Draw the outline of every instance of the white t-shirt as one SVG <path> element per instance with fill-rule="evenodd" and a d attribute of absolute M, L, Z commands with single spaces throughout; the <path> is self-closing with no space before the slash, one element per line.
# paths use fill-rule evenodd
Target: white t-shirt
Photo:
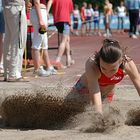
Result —
<path fill-rule="evenodd" d="M 99 12 L 100 11 L 96 10 L 94 12 L 94 17 L 99 17 Z"/>
<path fill-rule="evenodd" d="M 91 10 L 90 9 L 86 9 L 86 15 L 87 17 L 91 17 L 92 15 Z"/>
<path fill-rule="evenodd" d="M 73 17 L 80 19 L 78 18 L 80 18 L 80 14 L 79 10 L 73 10 Z"/>
<path fill-rule="evenodd" d="M 125 8 L 126 9 L 124 6 L 119 6 L 117 7 L 118 15 L 119 17 L 123 17 L 126 16 Z"/>

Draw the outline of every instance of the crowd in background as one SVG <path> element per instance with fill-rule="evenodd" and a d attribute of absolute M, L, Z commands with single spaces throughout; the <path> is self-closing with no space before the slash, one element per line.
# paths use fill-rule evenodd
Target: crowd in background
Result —
<path fill-rule="evenodd" d="M 21 73 L 22 69 L 23 55 L 24 49 L 26 45 L 27 33 L 27 24 L 33 26 L 34 30 L 34 34 L 32 42 L 32 57 L 34 64 L 34 74 L 40 76 L 48 76 L 52 75 L 57 74 L 57 71 L 50 62 L 48 50 L 48 40 L 47 33 L 48 23 L 48 19 L 51 7 L 54 20 L 54 24 L 61 35 L 62 40 L 61 41 L 58 49 L 58 53 L 56 57 L 55 63 L 60 65 L 62 69 L 68 67 L 75 63 L 70 53 L 70 33 L 79 36 L 103 35 L 105 37 L 111 37 L 112 33 L 111 24 L 112 16 L 116 14 L 118 18 L 118 32 L 124 34 L 124 21 L 127 14 L 129 15 L 130 26 L 128 35 L 130 38 L 137 39 L 139 30 L 140 18 L 139 14 L 140 8 L 140 1 L 136 0 L 129 0 L 121 1 L 115 9 L 112 4 L 109 0 L 105 0 L 103 12 L 100 11 L 99 6 L 95 2 L 94 4 L 83 2 L 82 7 L 80 7 L 72 2 L 72 0 L 47 0 L 49 1 L 43 0 L 37 1 L 33 0 L 32 2 L 28 1 L 18 0 L 20 1 L 14 0 L 12 2 L 9 0 L 0 0 L 0 73 L 4 73 L 4 80 L 13 82 L 14 81 L 24 81 Z M 43 49 L 43 59 L 45 66 L 44 68 L 40 62 L 40 49 Z M 66 66 L 62 64 L 62 57 L 65 51 L 66 53 Z M 100 26 L 100 21 L 103 17 L 104 25 L 104 31 L 101 31 Z M 30 14 L 30 23 L 28 23 L 26 15 Z M 79 20 L 82 23 L 79 26 Z M 4 51 L 2 50 L 4 45 Z M 5 33 L 5 39 L 4 36 L 4 31 Z M 70 19 L 72 15 L 72 20 Z M 5 24 L 3 23 L 5 19 Z"/>

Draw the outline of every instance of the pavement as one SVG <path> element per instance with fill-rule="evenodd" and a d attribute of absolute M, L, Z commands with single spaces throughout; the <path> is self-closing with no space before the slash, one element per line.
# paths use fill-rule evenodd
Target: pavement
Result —
<path fill-rule="evenodd" d="M 101 48 L 104 37 L 102 36 L 94 36 L 96 35 L 90 36 L 86 36 L 80 37 L 82 36 L 76 36 L 72 35 L 71 38 L 71 44 L 72 56 L 76 63 L 69 68 L 68 68 L 61 70 L 59 70 L 59 74 L 47 77 L 34 77 L 33 72 L 33 67 L 25 70 L 23 67 L 23 76 L 29 80 L 29 82 L 3 82 L 3 77 L 0 77 L 0 95 L 6 94 L 12 94 L 17 90 L 21 90 L 24 92 L 25 89 L 31 89 L 55 87 L 55 86 L 60 85 L 66 87 L 72 87 L 74 84 L 84 72 L 85 68 L 85 63 L 89 56 L 91 56 L 97 51 Z M 129 38 L 127 33 L 123 34 L 120 34 L 114 31 L 113 33 L 113 37 L 111 38 L 117 39 L 124 48 L 127 47 L 127 53 L 135 62 L 139 70 L 140 70 L 140 59 L 139 61 L 140 55 L 140 37 L 136 39 Z M 54 34 L 49 40 L 49 48 L 56 48 L 58 47 L 57 38 L 57 34 Z M 130 81 L 128 77 L 127 77 L 117 86 L 122 87 L 126 86 L 133 87 L 133 85 L 131 81 Z M 49 49 L 49 53 L 51 60 L 55 60 L 56 55 L 57 53 L 57 49 Z M 63 62 L 65 62 L 65 54 L 63 57 Z"/>

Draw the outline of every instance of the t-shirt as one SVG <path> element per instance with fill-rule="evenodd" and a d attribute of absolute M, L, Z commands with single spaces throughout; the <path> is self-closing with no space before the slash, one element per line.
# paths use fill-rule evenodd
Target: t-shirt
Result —
<path fill-rule="evenodd" d="M 126 15 L 125 11 L 125 7 L 123 6 L 118 6 L 117 9 L 119 18 L 120 17 L 124 17 Z"/>
<path fill-rule="evenodd" d="M 70 24 L 71 19 L 70 21 L 70 15 L 73 10 L 73 4 L 72 0 L 53 0 L 52 7 L 52 12 L 54 20 L 54 23 L 63 22 L 68 22 Z"/>

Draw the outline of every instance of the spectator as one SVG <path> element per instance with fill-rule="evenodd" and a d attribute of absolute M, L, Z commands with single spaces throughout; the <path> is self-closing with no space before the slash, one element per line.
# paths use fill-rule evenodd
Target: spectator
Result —
<path fill-rule="evenodd" d="M 4 36 L 5 28 L 4 24 L 4 20 L 3 11 L 2 0 L 0 0 L 0 73 L 4 73 L 3 66 L 3 48 Z"/>
<path fill-rule="evenodd" d="M 51 4 L 52 6 L 52 12 L 54 19 L 54 23 L 57 28 L 59 33 L 61 34 L 62 38 L 58 51 L 58 54 L 56 60 L 57 65 L 58 63 L 62 65 L 61 66 L 63 69 L 64 67 L 65 66 L 61 64 L 61 62 L 62 57 L 64 53 L 65 50 L 66 52 L 66 66 L 69 67 L 73 64 L 74 64 L 74 60 L 72 60 L 70 52 L 70 30 L 71 22 L 70 15 L 73 11 L 73 4 L 72 0 L 50 0 L 48 6 L 48 11 L 50 10 Z"/>
<path fill-rule="evenodd" d="M 22 74 L 21 73 L 22 69 L 23 55 L 24 49 L 26 46 L 27 28 L 27 22 L 25 10 L 25 2 L 22 0 L 3 0 L 5 25 L 5 31 L 4 50 L 4 80 L 7 81 L 11 82 L 22 81 L 26 81 L 26 80 L 22 78 Z"/>
<path fill-rule="evenodd" d="M 76 4 L 74 5 L 73 16 L 73 32 L 75 35 L 79 35 L 78 28 L 78 27 L 79 23 L 78 25 L 80 18 L 80 12 L 78 8 L 78 5 Z"/>
<path fill-rule="evenodd" d="M 81 26 L 81 34 L 82 36 L 86 34 L 84 33 L 87 32 L 87 26 L 86 15 L 87 17 L 86 13 L 87 3 L 85 2 L 83 2 L 80 12 L 81 18 L 81 23 L 82 21 Z"/>
<path fill-rule="evenodd" d="M 37 0 L 39 1 L 33 0 L 31 12 L 30 19 L 32 24 L 34 28 L 34 33 L 32 43 L 32 56 L 34 64 L 34 74 L 38 76 L 43 76 L 41 77 L 52 75 L 57 73 L 57 72 L 51 64 L 50 61 L 48 53 L 48 43 L 47 32 L 46 32 L 48 24 L 48 15 L 46 7 L 47 7 L 47 3 L 46 0 Z M 41 65 L 40 67 L 40 51 L 41 47 L 43 50 L 43 58 L 45 65 L 47 69 L 46 71 Z M 42 33 L 41 31 L 42 29 Z"/>
<path fill-rule="evenodd" d="M 124 3 L 122 0 L 120 3 L 120 6 L 117 7 L 117 11 L 118 21 L 118 32 L 124 33 L 124 19 L 126 15 L 126 6 L 125 8 Z"/>
<path fill-rule="evenodd" d="M 100 13 L 98 5 L 95 6 L 94 15 L 93 21 L 94 23 L 94 33 L 96 36 L 96 34 L 100 36 L 101 36 L 100 29 Z"/>
<path fill-rule="evenodd" d="M 86 10 L 86 17 L 87 31 L 87 35 L 91 35 L 92 26 L 93 20 L 94 11 L 92 7 L 92 4 L 88 4 L 88 6 Z"/>
<path fill-rule="evenodd" d="M 137 35 L 136 34 L 138 22 L 139 16 L 140 2 L 140 0 L 125 0 L 125 4 L 128 10 L 129 14 L 130 27 L 129 30 L 129 37 L 134 38 L 132 39 L 137 39 Z"/>
<path fill-rule="evenodd" d="M 104 14 L 105 18 L 104 18 L 105 32 L 104 36 L 107 37 L 112 36 L 111 27 L 110 27 L 112 15 L 113 15 L 113 8 L 112 10 L 113 7 L 111 3 L 110 4 L 109 0 L 105 0 L 104 10 Z"/>

